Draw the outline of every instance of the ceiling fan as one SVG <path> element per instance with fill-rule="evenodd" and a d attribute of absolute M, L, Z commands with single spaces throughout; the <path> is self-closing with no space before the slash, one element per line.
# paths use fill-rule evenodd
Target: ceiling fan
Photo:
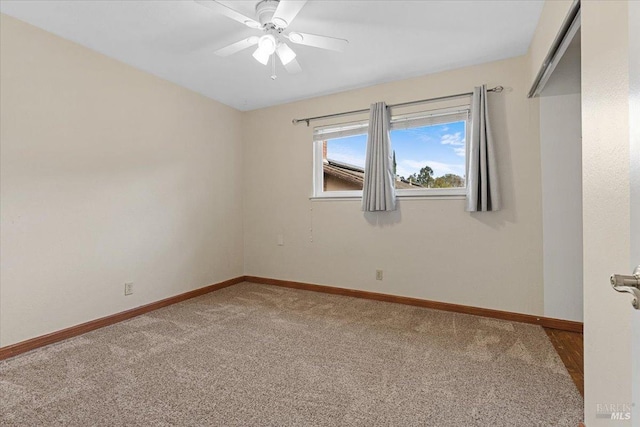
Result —
<path fill-rule="evenodd" d="M 256 60 L 264 65 L 268 65 L 270 58 L 272 59 L 272 79 L 275 79 L 275 61 L 274 54 L 278 56 L 282 64 L 289 73 L 298 73 L 302 70 L 296 58 L 296 54 L 286 42 L 341 52 L 345 50 L 348 40 L 299 32 L 284 32 L 303 7 L 308 0 L 263 0 L 257 3 L 255 9 L 256 19 L 251 18 L 215 0 L 194 0 L 199 4 L 252 28 L 263 32 L 262 36 L 252 36 L 229 45 L 213 52 L 218 55 L 224 57 L 234 54 L 255 45 L 259 46 L 252 55 Z"/>

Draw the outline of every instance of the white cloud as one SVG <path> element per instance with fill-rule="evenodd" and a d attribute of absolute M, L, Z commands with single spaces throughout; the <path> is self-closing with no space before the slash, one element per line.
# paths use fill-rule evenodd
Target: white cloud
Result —
<path fill-rule="evenodd" d="M 428 143 L 433 142 L 437 142 L 437 138 L 433 136 L 429 133 L 425 132 L 423 128 L 410 128 L 406 129 L 401 129 L 392 131 L 392 134 L 397 133 L 411 136 L 415 142 L 423 142 Z M 393 135 L 392 138 L 393 141 Z"/>
<path fill-rule="evenodd" d="M 401 166 L 403 165 L 398 164 L 396 168 L 396 172 L 398 176 L 406 178 L 415 173 L 419 171 L 412 168 L 408 168 Z"/>
<path fill-rule="evenodd" d="M 402 163 L 413 170 L 417 170 L 418 171 L 428 163 L 428 161 L 423 161 L 407 160 L 403 160 Z"/>
<path fill-rule="evenodd" d="M 466 151 L 465 147 L 454 147 L 454 151 L 456 155 L 463 157 L 466 155 Z"/>
<path fill-rule="evenodd" d="M 356 166 L 363 167 L 365 163 L 365 156 L 355 150 L 343 146 L 335 145 L 333 146 L 329 146 L 327 157 L 328 159 Z"/>
<path fill-rule="evenodd" d="M 453 134 L 446 134 L 441 137 L 441 143 L 445 145 L 464 146 L 465 144 L 465 140 L 461 132 L 457 132 Z"/>

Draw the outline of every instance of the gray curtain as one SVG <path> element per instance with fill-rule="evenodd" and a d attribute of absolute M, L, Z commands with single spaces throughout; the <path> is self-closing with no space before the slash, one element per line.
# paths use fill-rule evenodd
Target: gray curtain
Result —
<path fill-rule="evenodd" d="M 470 212 L 481 211 L 496 211 L 500 209 L 500 199 L 498 188 L 497 165 L 496 165 L 494 144 L 489 121 L 487 105 L 487 92 L 486 85 L 474 88 L 471 105 L 471 137 L 469 143 L 469 154 L 467 184 L 466 210 Z"/>
<path fill-rule="evenodd" d="M 383 101 L 371 105 L 368 132 L 363 193 L 362 210 L 366 212 L 383 211 L 396 211 L 395 178 L 393 168 L 392 149 L 391 151 L 389 133 L 390 119 L 387 107 Z"/>

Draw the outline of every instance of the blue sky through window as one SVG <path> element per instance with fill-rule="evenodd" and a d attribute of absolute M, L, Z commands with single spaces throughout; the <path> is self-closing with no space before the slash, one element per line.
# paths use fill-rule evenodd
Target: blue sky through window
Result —
<path fill-rule="evenodd" d="M 396 151 L 397 174 L 405 178 L 414 173 L 418 173 L 426 164 L 434 170 L 434 178 L 448 174 L 454 174 L 465 177 L 465 151 L 466 121 L 448 123 L 407 129 L 399 129 L 391 131 L 391 139 L 392 149 Z M 327 158 L 333 160 L 361 167 L 365 165 L 366 135 L 357 135 L 349 137 L 339 138 L 330 140 L 327 145 Z"/>

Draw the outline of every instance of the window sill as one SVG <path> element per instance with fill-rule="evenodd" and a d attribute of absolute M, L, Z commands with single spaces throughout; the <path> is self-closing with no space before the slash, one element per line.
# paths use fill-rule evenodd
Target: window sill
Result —
<path fill-rule="evenodd" d="M 334 196 L 322 195 L 320 196 L 313 196 L 309 197 L 309 200 L 314 201 L 360 201 L 362 200 L 362 196 Z"/>
<path fill-rule="evenodd" d="M 459 197 L 463 198 L 466 197 L 467 188 L 463 187 L 458 188 L 428 189 L 415 190 L 399 189 L 396 190 L 396 196 L 400 198 L 444 198 Z"/>
<path fill-rule="evenodd" d="M 464 194 L 432 194 L 430 195 L 422 194 L 416 195 L 397 195 L 397 199 L 401 201 L 426 200 L 464 200 L 467 196 Z M 309 200 L 314 201 L 356 201 L 360 202 L 362 200 L 362 196 L 351 196 L 323 195 L 318 196 L 313 196 L 309 197 Z"/>
<path fill-rule="evenodd" d="M 434 194 L 432 195 L 397 195 L 397 198 L 401 200 L 462 200 L 466 199 L 466 194 L 450 194 L 446 195 L 442 194 Z"/>

